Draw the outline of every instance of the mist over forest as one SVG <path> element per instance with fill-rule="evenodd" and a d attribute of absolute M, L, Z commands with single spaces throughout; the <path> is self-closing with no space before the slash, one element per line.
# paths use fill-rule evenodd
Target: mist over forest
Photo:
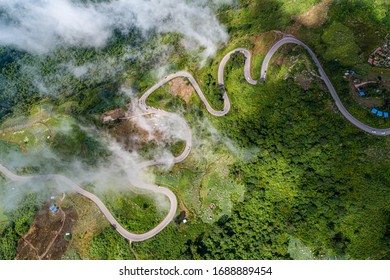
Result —
<path fill-rule="evenodd" d="M 63 209 L 77 212 L 78 217 L 72 230 L 74 234 L 59 258 L 70 259 L 389 259 L 390 138 L 372 136 L 356 128 L 340 114 L 307 52 L 299 46 L 289 44 L 280 49 L 271 60 L 266 82 L 250 86 L 243 75 L 244 57 L 239 52 L 232 55 L 224 71 L 225 87 L 231 103 L 231 111 L 223 117 L 210 116 L 187 80 L 174 79 L 158 89 L 147 99 L 147 105 L 175 114 L 147 114 L 138 106 L 138 98 L 162 78 L 177 71 L 187 71 L 194 76 L 212 107 L 219 111 L 223 106 L 222 90 L 216 78 L 219 63 L 227 52 L 239 47 L 246 48 L 252 53 L 251 76 L 258 80 L 262 61 L 271 46 L 286 34 L 291 34 L 309 46 L 319 59 L 347 110 L 359 120 L 373 127 L 388 128 L 390 121 L 371 114 L 371 103 L 354 95 L 350 80 L 343 78 L 347 70 L 356 73 L 355 79 L 378 81 L 385 90 L 390 79 L 389 68 L 368 66 L 367 57 L 389 38 L 390 23 L 389 4 L 383 0 L 336 1 L 330 0 L 201 0 L 197 1 L 177 0 L 0 0 L 0 163 L 19 175 L 61 174 L 99 197 L 126 230 L 138 233 L 147 232 L 163 220 L 170 206 L 166 196 L 142 190 L 154 183 L 172 191 L 178 199 L 177 217 L 152 239 L 130 245 L 114 230 L 91 201 L 82 198 L 61 181 L 36 179 L 15 183 L 0 175 L 0 259 L 19 258 L 21 240 L 31 228 L 38 212 L 47 209 L 53 195 L 58 199 L 64 194 Z M 188 125 L 192 133 L 192 149 L 185 161 L 175 164 L 174 159 L 184 151 Z M 384 90 L 373 102 L 386 109 L 390 101 L 390 95 Z M 164 164 L 157 167 L 141 168 L 146 162 L 154 160 Z M 181 223 L 181 211 L 186 213 L 187 223 Z M 86 231 L 82 225 L 92 225 Z"/>

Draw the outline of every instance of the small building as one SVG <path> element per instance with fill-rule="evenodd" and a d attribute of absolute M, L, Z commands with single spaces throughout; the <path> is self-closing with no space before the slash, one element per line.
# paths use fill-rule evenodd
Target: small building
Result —
<path fill-rule="evenodd" d="M 50 206 L 50 209 L 53 214 L 57 212 L 58 211 L 58 207 L 57 206 L 53 204 L 53 205 Z"/>
<path fill-rule="evenodd" d="M 363 91 L 359 91 L 360 96 L 365 96 L 365 93 Z"/>
<path fill-rule="evenodd" d="M 377 116 L 382 117 L 383 116 L 383 112 L 382 111 L 378 111 L 377 114 Z"/>
<path fill-rule="evenodd" d="M 371 113 L 376 114 L 377 114 L 378 110 L 376 108 L 372 108 Z"/>
<path fill-rule="evenodd" d="M 389 118 L 389 113 L 388 112 L 384 112 L 384 118 Z"/>

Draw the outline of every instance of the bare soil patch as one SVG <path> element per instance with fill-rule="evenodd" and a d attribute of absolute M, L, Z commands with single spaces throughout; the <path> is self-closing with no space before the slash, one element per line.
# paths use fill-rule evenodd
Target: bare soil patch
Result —
<path fill-rule="evenodd" d="M 76 211 L 73 207 L 69 207 L 59 210 L 53 215 L 49 209 L 50 204 L 46 204 L 36 215 L 32 224 L 28 232 L 19 240 L 16 259 L 22 260 L 25 259 L 32 260 L 41 259 L 54 260 L 61 259 L 62 255 L 66 252 L 69 242 L 64 239 L 65 232 L 71 232 L 73 227 L 77 220 L 77 215 Z"/>
<path fill-rule="evenodd" d="M 152 139 L 157 140 L 162 140 L 164 135 L 162 131 L 158 129 L 158 122 L 153 118 L 153 114 L 136 110 L 134 105 L 133 107 L 131 103 L 127 105 L 128 109 L 125 113 L 123 109 L 114 110 L 104 114 L 103 116 L 108 116 L 114 114 L 120 114 L 120 118 L 108 125 L 108 131 L 121 145 L 124 149 L 130 152 L 140 150 L 146 143 L 150 143 Z"/>
<path fill-rule="evenodd" d="M 274 65 L 281 66 L 287 63 L 288 63 L 288 58 L 284 53 L 280 52 L 275 54 L 273 59 L 271 61 L 271 65 Z"/>
<path fill-rule="evenodd" d="M 123 120 L 117 125 L 111 128 L 110 131 L 111 135 L 119 142 L 124 149 L 130 152 L 141 149 L 149 140 L 149 132 L 143 128 L 138 125 L 136 121 L 136 116 L 133 118 Z M 156 129 L 151 132 L 153 138 L 158 140 L 163 138 L 163 133 Z"/>
<path fill-rule="evenodd" d="M 125 111 L 121 108 L 120 108 L 106 112 L 101 116 L 103 123 L 114 121 L 121 118 L 125 117 Z"/>
<path fill-rule="evenodd" d="M 168 82 L 168 84 L 170 91 L 175 96 L 177 96 L 184 100 L 188 105 L 190 98 L 194 92 L 194 90 L 192 86 L 188 81 L 184 79 L 179 77 L 172 80 Z"/>
<path fill-rule="evenodd" d="M 290 34 L 294 36 L 297 36 L 299 32 L 301 27 L 302 27 L 302 24 L 298 23 L 299 22 L 295 22 L 291 25 L 286 27 L 285 30 L 286 34 Z"/>
<path fill-rule="evenodd" d="M 330 6 L 333 1 L 334 0 L 323 0 L 323 1 L 309 9 L 309 11 L 303 14 L 293 17 L 294 20 L 299 23 L 309 28 L 316 28 L 320 26 L 327 20 L 328 16 L 328 11 Z"/>
<path fill-rule="evenodd" d="M 254 55 L 258 54 L 262 54 L 265 55 L 276 41 L 279 37 L 279 40 L 281 35 L 273 31 L 270 31 L 268 32 L 253 36 L 250 40 L 250 41 L 253 45 L 253 53 Z"/>

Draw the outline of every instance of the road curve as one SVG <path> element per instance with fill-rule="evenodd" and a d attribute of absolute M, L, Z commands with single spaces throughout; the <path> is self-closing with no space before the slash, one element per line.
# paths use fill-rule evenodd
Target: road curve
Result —
<path fill-rule="evenodd" d="M 178 77 L 183 77 L 189 80 L 198 95 L 209 113 L 214 116 L 222 116 L 228 113 L 230 109 L 230 102 L 224 84 L 224 70 L 225 66 L 233 53 L 241 53 L 245 55 L 244 75 L 247 82 L 252 85 L 256 85 L 257 81 L 253 79 L 250 72 L 251 66 L 251 53 L 247 50 L 243 48 L 237 48 L 226 54 L 221 61 L 218 70 L 218 83 L 223 93 L 224 105 L 221 110 L 216 110 L 211 107 L 203 93 L 199 85 L 191 74 L 185 71 L 180 71 L 169 75 L 163 78 L 145 92 L 140 98 L 138 102 L 140 108 L 151 114 L 157 114 L 168 117 L 173 116 L 181 123 L 184 128 L 184 138 L 186 145 L 182 153 L 173 159 L 173 163 L 178 163 L 184 160 L 189 154 L 191 150 L 192 138 L 191 131 L 186 121 L 178 114 L 151 107 L 146 104 L 146 100 L 153 92 L 166 83 L 171 80 Z M 33 179 L 45 179 L 52 178 L 64 183 L 74 191 L 92 200 L 100 209 L 107 219 L 122 236 L 131 241 L 142 241 L 153 237 L 166 227 L 172 221 L 177 209 L 177 199 L 173 192 L 167 188 L 143 182 L 132 182 L 134 186 L 167 196 L 170 202 L 170 208 L 166 217 L 154 229 L 142 234 L 135 234 L 128 231 L 119 224 L 104 204 L 97 196 L 83 189 L 67 177 L 57 174 L 29 176 L 19 176 L 13 173 L 0 163 L 0 172 L 4 174 L 8 179 L 15 181 L 25 181 Z M 316 65 L 322 78 L 336 103 L 339 110 L 350 122 L 362 130 L 374 135 L 386 136 L 390 134 L 390 128 L 386 129 L 377 129 L 364 124 L 352 116 L 345 108 L 342 104 L 333 86 L 317 58 L 310 48 L 302 42 L 293 37 L 285 37 L 273 45 L 267 54 L 262 64 L 261 71 L 260 80 L 266 82 L 266 75 L 270 60 L 274 54 L 282 45 L 290 43 L 296 44 L 305 48 L 309 53 Z M 167 164 L 162 160 L 150 160 L 140 164 L 139 169 L 155 165 L 160 165 Z"/>
<path fill-rule="evenodd" d="M 262 64 L 261 71 L 261 80 L 265 82 L 266 78 L 266 74 L 269 64 L 270 60 L 276 51 L 282 46 L 290 43 L 299 45 L 306 49 L 318 68 L 319 73 L 322 79 L 325 83 L 331 95 L 335 102 L 337 107 L 347 120 L 360 129 L 364 131 L 373 135 L 385 136 L 390 134 L 390 128 L 382 129 L 372 127 L 365 124 L 358 120 L 349 113 L 342 103 L 337 93 L 324 70 L 314 52 L 305 44 L 299 40 L 293 37 L 289 36 L 283 38 L 273 45 L 266 55 Z"/>
<path fill-rule="evenodd" d="M 170 207 L 168 215 L 153 229 L 143 234 L 135 234 L 128 231 L 119 224 L 101 200 L 95 195 L 85 190 L 68 178 L 62 175 L 56 174 L 29 176 L 19 176 L 13 173 L 0 163 L 0 172 L 4 174 L 10 180 L 19 182 L 28 181 L 34 179 L 53 179 L 60 183 L 68 187 L 70 191 L 74 191 L 86 197 L 94 202 L 99 208 L 107 219 L 122 236 L 131 241 L 142 241 L 151 238 L 165 228 L 172 220 L 176 212 L 177 199 L 173 192 L 166 188 L 159 187 L 151 184 L 141 183 L 142 189 L 146 189 L 155 193 L 159 193 L 167 196 L 170 202 Z"/>

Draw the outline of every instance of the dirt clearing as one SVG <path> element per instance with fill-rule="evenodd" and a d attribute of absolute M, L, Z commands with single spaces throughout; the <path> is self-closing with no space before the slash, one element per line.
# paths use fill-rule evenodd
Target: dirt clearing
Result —
<path fill-rule="evenodd" d="M 56 260 L 61 259 L 62 255 L 66 252 L 69 242 L 64 239 L 65 233 L 72 231 L 73 226 L 77 220 L 77 215 L 76 210 L 72 207 L 68 207 L 63 209 L 59 209 L 54 215 L 49 209 L 50 204 L 46 204 L 36 215 L 28 233 L 21 238 L 18 243 L 17 254 L 16 259 L 23 260 L 23 259 L 32 260 L 42 259 L 51 260 Z"/>
<path fill-rule="evenodd" d="M 162 140 L 163 138 L 163 134 L 160 130 L 156 129 L 150 132 L 149 132 L 137 124 L 136 115 L 134 118 L 130 118 L 122 121 L 117 125 L 109 129 L 111 135 L 117 140 L 125 150 L 130 152 L 140 150 L 146 143 L 150 142 L 150 135 L 153 139 Z M 152 121 L 149 125 L 152 127 Z"/>
<path fill-rule="evenodd" d="M 253 53 L 254 55 L 258 54 L 262 54 L 265 55 L 276 41 L 276 40 L 281 38 L 281 34 L 272 31 L 264 33 L 251 37 L 250 41 L 253 45 Z"/>
<path fill-rule="evenodd" d="M 320 26 L 327 20 L 328 16 L 328 12 L 329 8 L 333 1 L 334 0 L 323 0 L 322 2 L 316 5 L 315 5 L 307 12 L 298 16 L 293 17 L 294 20 L 299 23 L 309 28 L 316 28 Z"/>
<path fill-rule="evenodd" d="M 190 98 L 194 92 L 194 90 L 192 86 L 186 79 L 180 78 L 176 78 L 168 82 L 170 91 L 171 91 L 174 96 L 177 96 L 184 100 L 188 105 Z"/>

